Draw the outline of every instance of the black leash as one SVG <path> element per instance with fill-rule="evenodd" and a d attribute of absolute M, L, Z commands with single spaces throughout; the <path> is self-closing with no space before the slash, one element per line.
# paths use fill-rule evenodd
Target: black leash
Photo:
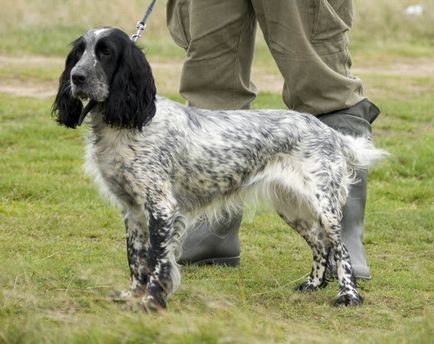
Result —
<path fill-rule="evenodd" d="M 84 108 L 81 113 L 79 119 L 77 123 L 78 126 L 81 126 L 82 123 L 87 114 L 99 103 L 95 100 L 91 99 L 88 103 Z"/>
<path fill-rule="evenodd" d="M 136 42 L 138 38 L 142 37 L 141 36 L 142 31 L 146 28 L 146 23 L 148 19 L 148 18 L 152 11 L 156 2 L 156 0 L 151 0 L 151 1 L 143 17 L 140 21 L 138 21 L 136 26 L 137 30 L 131 37 L 132 42 Z"/>

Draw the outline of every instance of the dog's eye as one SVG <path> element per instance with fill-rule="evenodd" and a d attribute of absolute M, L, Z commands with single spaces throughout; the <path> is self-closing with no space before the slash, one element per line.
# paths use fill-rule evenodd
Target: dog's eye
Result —
<path fill-rule="evenodd" d="M 74 57 L 76 60 L 76 61 L 80 60 L 83 54 L 84 53 L 80 50 L 76 50 L 74 56 Z"/>
<path fill-rule="evenodd" d="M 73 48 L 71 52 L 71 56 L 74 56 L 75 59 L 80 59 L 84 53 L 85 49 L 86 49 L 86 45 L 83 39 L 81 38 L 72 43 Z"/>
<path fill-rule="evenodd" d="M 101 55 L 107 57 L 111 55 L 112 53 L 112 51 L 107 47 L 101 47 L 99 52 L 100 52 Z"/>

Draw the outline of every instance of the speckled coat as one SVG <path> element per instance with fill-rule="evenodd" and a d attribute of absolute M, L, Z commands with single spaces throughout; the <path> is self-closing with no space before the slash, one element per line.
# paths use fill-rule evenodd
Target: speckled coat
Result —
<path fill-rule="evenodd" d="M 90 31 L 78 40 L 68 58 L 53 109 L 58 116 L 58 122 L 71 128 L 77 126 L 84 117 L 80 100 L 83 95 L 97 103 L 90 113 L 89 133 L 86 151 L 86 171 L 93 176 L 104 195 L 114 201 L 121 209 L 125 220 L 128 256 L 132 282 L 128 291 L 118 293 L 116 297 L 125 300 L 137 300 L 145 309 L 155 310 L 166 306 L 167 299 L 180 283 L 180 275 L 176 260 L 180 253 L 182 237 L 188 224 L 204 214 L 212 220 L 218 220 L 221 211 L 239 210 L 246 198 L 263 199 L 277 210 L 279 215 L 305 239 L 313 251 L 314 263 L 309 278 L 299 286 L 298 290 L 313 290 L 325 284 L 324 273 L 328 256 L 331 252 L 336 262 L 339 281 L 339 292 L 336 304 L 359 304 L 363 301 L 356 288 L 347 251 L 341 240 L 340 221 L 349 186 L 354 180 L 355 170 L 367 168 L 371 162 L 381 157 L 383 152 L 374 148 L 368 139 L 343 136 L 310 115 L 284 110 L 249 110 L 215 111 L 192 108 L 155 95 L 151 70 L 143 54 L 123 33 L 116 29 L 105 28 Z M 108 92 L 104 100 L 92 96 L 103 93 L 87 85 L 98 85 Z"/>

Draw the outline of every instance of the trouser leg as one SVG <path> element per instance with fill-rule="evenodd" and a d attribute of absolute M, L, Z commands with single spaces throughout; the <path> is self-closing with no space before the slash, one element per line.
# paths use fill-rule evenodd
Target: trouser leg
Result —
<path fill-rule="evenodd" d="M 252 0 L 253 7 L 265 39 L 271 52 L 284 79 L 283 98 L 288 108 L 303 112 L 318 114 L 349 107 L 364 99 L 361 80 L 353 76 L 350 71 L 351 59 L 348 50 L 347 32 L 350 28 L 352 23 L 352 0 Z"/>
<path fill-rule="evenodd" d="M 250 78 L 254 47 L 256 22 L 250 2 L 246 0 L 168 0 L 167 8 L 169 29 L 175 41 L 184 48 L 186 54 L 181 77 L 180 92 L 190 105 L 210 109 L 235 109 L 248 108 L 256 93 L 256 89 Z"/>

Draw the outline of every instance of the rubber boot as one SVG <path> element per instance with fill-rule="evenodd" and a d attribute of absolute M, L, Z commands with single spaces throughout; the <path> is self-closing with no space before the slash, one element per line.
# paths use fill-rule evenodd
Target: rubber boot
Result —
<path fill-rule="evenodd" d="M 182 246 L 182 253 L 178 263 L 184 265 L 204 265 L 209 264 L 216 265 L 239 266 L 240 262 L 240 249 L 239 230 L 242 217 L 241 213 L 230 216 L 225 216 L 216 223 L 211 224 L 204 219 L 200 219 L 196 224 L 187 230 Z"/>
<path fill-rule="evenodd" d="M 348 198 L 343 210 L 343 217 L 341 222 L 342 228 L 342 239 L 348 251 L 352 265 L 355 278 L 368 280 L 371 279 L 370 271 L 366 260 L 364 248 L 362 243 L 364 226 L 364 215 L 366 202 L 367 188 L 367 171 L 358 171 L 356 177 L 356 183 L 350 187 Z M 371 124 L 380 113 L 379 109 L 372 103 L 366 99 L 349 108 L 317 116 L 320 120 L 334 129 L 346 135 L 371 137 Z M 335 267 L 333 263 L 329 261 L 329 266 L 332 275 L 335 275 Z"/>

